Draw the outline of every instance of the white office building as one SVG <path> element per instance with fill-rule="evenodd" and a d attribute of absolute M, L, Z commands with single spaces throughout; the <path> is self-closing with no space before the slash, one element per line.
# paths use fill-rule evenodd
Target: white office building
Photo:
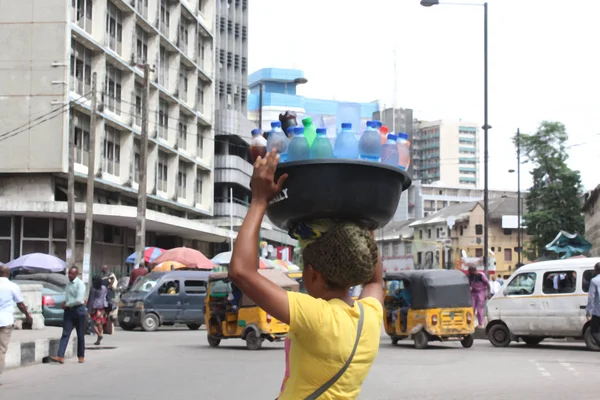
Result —
<path fill-rule="evenodd" d="M 104 264 L 119 266 L 134 247 L 141 131 L 143 72 L 142 66 L 146 61 L 153 69 L 150 75 L 149 119 L 147 245 L 163 247 L 190 246 L 210 255 L 214 248 L 211 244 L 229 240 L 230 232 L 204 220 L 213 216 L 214 160 L 215 0 L 36 0 L 2 2 L 0 40 L 3 44 L 0 66 L 0 228 L 0 262 L 34 251 L 49 252 L 65 258 L 68 152 L 69 131 L 74 131 L 75 153 L 77 240 L 75 262 L 81 264 L 85 205 L 85 181 L 89 168 L 93 168 L 96 178 L 92 264 L 95 269 Z M 89 166 L 92 82 L 94 72 L 97 77 L 98 112 L 95 129 L 95 165 Z"/>

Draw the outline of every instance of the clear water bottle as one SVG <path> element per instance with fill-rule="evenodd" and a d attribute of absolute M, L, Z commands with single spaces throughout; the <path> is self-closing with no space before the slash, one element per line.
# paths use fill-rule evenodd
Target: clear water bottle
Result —
<path fill-rule="evenodd" d="M 304 127 L 295 127 L 294 132 L 294 136 L 290 142 L 287 161 L 298 161 L 305 160 L 309 159 L 310 153 L 310 147 L 306 138 L 304 135 Z"/>
<path fill-rule="evenodd" d="M 280 155 L 280 162 L 284 162 L 287 161 L 289 140 L 281 128 L 281 124 L 278 120 L 270 123 L 272 128 L 268 136 L 267 143 L 267 152 L 271 152 L 275 148 L 277 153 Z"/>
<path fill-rule="evenodd" d="M 399 166 L 399 155 L 397 141 L 397 136 L 393 134 L 388 134 L 386 143 L 382 147 L 381 159 L 381 163 L 392 166 L 397 167 Z"/>
<path fill-rule="evenodd" d="M 310 149 L 310 159 L 324 159 L 333 158 L 333 149 L 330 140 L 326 137 L 327 130 L 324 128 L 317 128 L 316 133 L 317 135 Z"/>
<path fill-rule="evenodd" d="M 410 162 L 410 151 L 408 141 L 408 133 L 399 132 L 398 135 L 397 145 L 399 156 L 399 160 L 398 165 L 402 170 L 407 170 Z"/>
<path fill-rule="evenodd" d="M 359 153 L 360 159 L 368 161 L 378 162 L 381 158 L 382 146 L 379 134 L 376 128 L 376 121 L 368 121 L 367 126 L 362 135 L 359 142 Z"/>
<path fill-rule="evenodd" d="M 295 126 L 291 126 L 286 129 L 286 134 L 290 141 L 293 138 L 294 134 Z"/>
<path fill-rule="evenodd" d="M 334 157 L 340 159 L 358 159 L 359 155 L 359 143 L 355 133 L 352 129 L 352 123 L 342 123 L 342 128 L 340 132 L 337 136 L 334 146 L 333 153 Z"/>

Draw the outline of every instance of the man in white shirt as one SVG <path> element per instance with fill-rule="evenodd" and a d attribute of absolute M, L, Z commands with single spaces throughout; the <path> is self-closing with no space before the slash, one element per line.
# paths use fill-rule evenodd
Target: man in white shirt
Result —
<path fill-rule="evenodd" d="M 9 268 L 0 263 L 0 376 L 5 366 L 5 357 L 10 340 L 14 321 L 14 304 L 16 304 L 20 311 L 24 313 L 28 324 L 33 320 L 26 306 L 23 301 L 23 296 L 19 287 L 8 279 L 10 272 Z"/>

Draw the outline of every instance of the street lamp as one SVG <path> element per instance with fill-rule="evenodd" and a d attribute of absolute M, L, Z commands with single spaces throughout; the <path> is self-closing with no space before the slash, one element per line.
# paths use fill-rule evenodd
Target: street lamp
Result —
<path fill-rule="evenodd" d="M 488 3 L 479 4 L 465 3 L 441 3 L 437 0 L 421 0 L 420 4 L 425 7 L 429 7 L 440 4 L 447 5 L 482 6 L 484 9 L 484 123 L 483 127 L 484 133 L 484 215 L 484 243 L 483 256 L 484 270 L 487 277 L 488 274 L 488 262 L 489 234 L 488 230 L 489 222 L 489 197 L 488 174 L 488 130 L 492 128 L 488 123 Z"/>
<path fill-rule="evenodd" d="M 517 207 L 518 229 L 517 233 L 518 235 L 518 247 L 517 245 L 518 252 L 518 256 L 517 269 L 521 266 L 522 259 L 521 254 L 522 254 L 521 231 L 521 217 L 522 211 L 521 202 L 520 179 L 520 131 L 518 128 L 516 137 L 517 157 L 517 170 L 511 169 L 507 172 L 512 173 L 517 173 L 517 182 L 518 180 L 517 189 Z"/>

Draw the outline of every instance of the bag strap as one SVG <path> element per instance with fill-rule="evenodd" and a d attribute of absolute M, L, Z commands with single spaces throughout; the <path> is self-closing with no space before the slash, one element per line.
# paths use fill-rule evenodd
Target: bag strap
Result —
<path fill-rule="evenodd" d="M 314 392 L 304 400 L 316 400 L 320 396 L 326 392 L 333 384 L 335 384 L 344 373 L 350 365 L 352 361 L 358 346 L 362 331 L 364 319 L 363 304 L 357 301 L 359 307 L 360 315 L 358 323 L 357 330 L 356 338 L 353 349 L 349 357 L 346 362 L 338 372 L 331 378 Z"/>

